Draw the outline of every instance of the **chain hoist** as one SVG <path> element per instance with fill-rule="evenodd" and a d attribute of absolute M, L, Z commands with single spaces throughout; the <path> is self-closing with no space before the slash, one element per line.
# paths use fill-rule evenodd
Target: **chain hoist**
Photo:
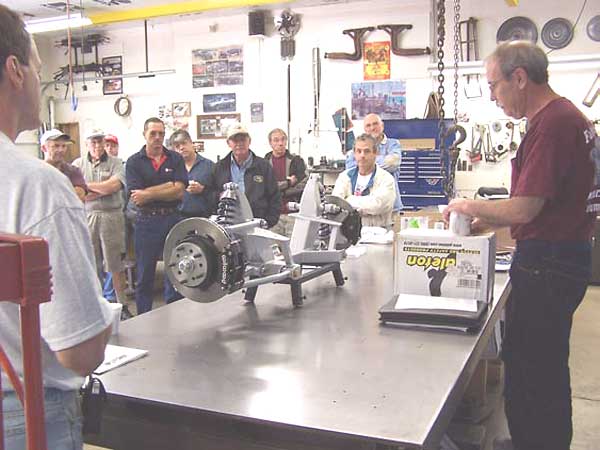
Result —
<path fill-rule="evenodd" d="M 458 81 L 459 77 L 458 72 L 459 57 L 461 41 L 460 32 L 460 0 L 454 0 L 454 125 L 456 125 L 458 121 L 458 88 L 459 86 Z"/>
<path fill-rule="evenodd" d="M 460 151 L 458 145 L 464 141 L 466 137 L 466 130 L 457 124 L 458 118 L 458 66 L 460 47 L 460 0 L 454 0 L 454 104 L 454 117 L 453 124 L 450 128 L 446 129 L 445 122 L 445 114 L 444 107 L 445 101 L 443 95 L 445 91 L 443 83 L 445 79 L 443 72 L 444 68 L 444 63 L 445 19 L 445 0 L 438 0 L 437 5 L 437 44 L 438 68 L 439 72 L 437 78 L 439 83 L 438 90 L 439 102 L 440 106 L 439 111 L 439 132 L 438 136 L 439 144 L 441 168 L 441 173 L 444 185 L 444 191 L 449 200 L 454 197 L 454 179 L 456 162 Z M 445 141 L 448 136 L 453 135 L 457 132 L 459 136 L 452 144 L 446 151 L 445 145 Z"/>

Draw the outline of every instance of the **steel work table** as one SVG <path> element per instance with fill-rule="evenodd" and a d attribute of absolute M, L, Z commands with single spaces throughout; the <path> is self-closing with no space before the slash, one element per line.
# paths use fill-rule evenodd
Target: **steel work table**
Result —
<path fill-rule="evenodd" d="M 392 247 L 369 246 L 367 254 L 343 263 L 342 269 L 348 280 L 344 286 L 336 287 L 332 276 L 326 275 L 304 285 L 305 301 L 303 308 L 292 308 L 289 287 L 281 285 L 265 285 L 259 289 L 255 305 L 244 305 L 241 291 L 213 303 L 204 304 L 183 300 L 124 322 L 112 343 L 149 350 L 150 355 L 101 376 L 109 396 L 104 415 L 102 434 L 86 441 L 114 449 L 310 449 L 437 448 L 482 354 L 510 290 L 506 275 L 496 274 L 495 300 L 478 335 L 383 326 L 379 324 L 377 311 L 392 295 Z"/>

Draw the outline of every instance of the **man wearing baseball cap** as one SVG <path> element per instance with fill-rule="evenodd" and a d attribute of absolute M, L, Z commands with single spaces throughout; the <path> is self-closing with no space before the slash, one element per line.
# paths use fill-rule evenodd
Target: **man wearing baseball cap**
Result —
<path fill-rule="evenodd" d="M 81 170 L 91 192 L 85 198 L 85 209 L 93 245 L 99 280 L 103 281 L 105 272 L 111 272 L 118 303 L 124 304 L 126 283 L 124 269 L 125 243 L 125 221 L 123 211 L 123 198 L 122 193 L 125 183 L 125 175 L 122 161 L 109 155 L 105 150 L 104 141 L 105 134 L 100 130 L 94 130 L 86 135 L 87 154 L 72 163 Z"/>
<path fill-rule="evenodd" d="M 76 167 L 66 161 L 66 157 L 68 146 L 73 143 L 70 136 L 57 129 L 51 129 L 44 132 L 40 140 L 41 149 L 44 154 L 45 161 L 56 168 L 68 178 L 80 200 L 84 201 L 88 189 L 81 171 Z"/>
<path fill-rule="evenodd" d="M 269 228 L 274 226 L 278 221 L 280 213 L 281 198 L 274 172 L 270 163 L 254 154 L 250 149 L 251 138 L 246 127 L 239 123 L 235 123 L 227 130 L 227 143 L 231 151 L 225 158 L 216 163 L 211 176 L 210 185 L 213 190 L 219 193 L 223 191 L 223 185 L 229 182 L 235 182 L 239 187 L 240 191 L 244 192 L 250 204 L 254 217 L 265 219 Z"/>
<path fill-rule="evenodd" d="M 115 135 L 111 134 L 106 134 L 104 137 L 105 149 L 109 156 L 115 157 L 119 157 L 119 143 L 118 139 Z"/>

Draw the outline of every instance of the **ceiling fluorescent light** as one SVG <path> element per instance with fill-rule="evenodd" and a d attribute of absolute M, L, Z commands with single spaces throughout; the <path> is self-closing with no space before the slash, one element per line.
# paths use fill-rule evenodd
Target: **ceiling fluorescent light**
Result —
<path fill-rule="evenodd" d="M 26 29 L 31 34 L 62 30 L 69 28 L 74 28 L 91 25 L 92 21 L 88 17 L 83 17 L 80 13 L 70 14 L 70 18 L 66 15 L 49 18 L 31 20 L 26 22 Z"/>

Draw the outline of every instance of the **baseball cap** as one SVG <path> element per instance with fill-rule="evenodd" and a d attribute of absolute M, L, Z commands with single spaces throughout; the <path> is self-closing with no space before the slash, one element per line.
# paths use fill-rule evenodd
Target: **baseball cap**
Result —
<path fill-rule="evenodd" d="M 112 142 L 117 145 L 119 145 L 119 143 L 118 139 L 115 135 L 109 134 L 108 134 L 104 136 L 104 140 L 107 142 Z"/>
<path fill-rule="evenodd" d="M 52 140 L 59 140 L 59 139 L 67 141 L 72 142 L 71 137 L 67 134 L 57 129 L 50 129 L 43 133 L 41 137 L 40 142 L 43 146 L 47 141 Z"/>
<path fill-rule="evenodd" d="M 86 136 L 86 139 L 89 139 L 101 137 L 103 138 L 105 137 L 105 133 L 102 130 L 98 129 L 93 129 L 93 130 L 89 132 Z"/>
<path fill-rule="evenodd" d="M 249 136 L 249 133 L 246 127 L 240 123 L 234 123 L 228 128 L 227 133 L 227 138 L 228 140 L 234 136 L 240 134 L 245 134 Z"/>

